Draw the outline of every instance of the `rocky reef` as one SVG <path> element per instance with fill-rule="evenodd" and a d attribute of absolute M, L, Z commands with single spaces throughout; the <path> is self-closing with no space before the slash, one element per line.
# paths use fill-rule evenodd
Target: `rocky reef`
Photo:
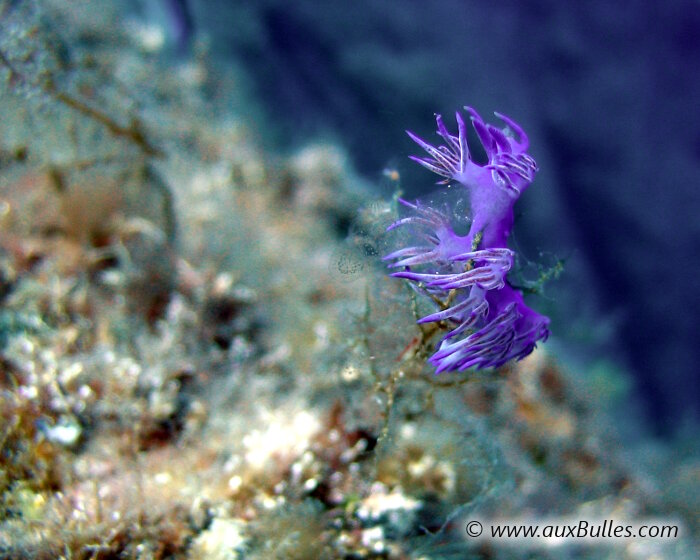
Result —
<path fill-rule="evenodd" d="M 383 194 L 356 174 L 342 146 L 323 140 L 280 154 L 265 140 L 270 126 L 246 89 L 244 74 L 211 61 L 204 43 L 185 61 L 162 56 L 158 41 L 121 13 L 119 2 L 0 2 L 0 421 L 0 557 L 15 559 L 104 559 L 527 558 L 533 552 L 466 540 L 463 520 L 473 516 L 559 516 L 675 519 L 684 529 L 679 539 L 624 542 L 613 547 L 547 546 L 536 551 L 543 558 L 696 558 L 699 460 L 694 441 L 658 442 L 614 421 L 611 412 L 627 401 L 625 374 L 606 364 L 585 372 L 558 353 L 556 342 L 494 370 L 457 372 L 436 377 L 428 360 L 439 340 L 433 327 L 415 322 L 427 309 L 406 286 L 387 277 L 381 258 L 392 246 L 385 228 L 396 220 L 400 174 L 386 170 Z"/>

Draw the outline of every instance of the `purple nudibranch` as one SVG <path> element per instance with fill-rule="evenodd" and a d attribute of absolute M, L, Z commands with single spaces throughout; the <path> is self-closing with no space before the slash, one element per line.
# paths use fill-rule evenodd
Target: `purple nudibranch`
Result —
<path fill-rule="evenodd" d="M 418 292 L 444 303 L 445 308 L 419 319 L 419 323 L 444 321 L 450 328 L 429 360 L 438 372 L 498 367 L 513 359 L 522 359 L 533 351 L 538 341 L 545 341 L 549 334 L 549 319 L 529 308 L 524 302 L 521 292 L 508 283 L 506 276 L 513 264 L 514 252 L 506 247 L 514 219 L 513 204 L 533 180 L 538 169 L 535 160 L 527 152 L 529 140 L 522 128 L 506 116 L 494 113 L 506 126 L 502 129 L 486 123 L 473 108 L 465 107 L 471 118 L 472 125 L 488 159 L 483 165 L 473 161 L 467 143 L 466 125 L 460 113 L 456 113 L 458 136 L 450 135 L 440 115 L 436 116 L 438 134 L 444 143 L 436 148 L 407 130 L 408 135 L 430 155 L 410 158 L 443 178 L 443 185 L 453 181 L 465 188 L 470 204 L 470 226 L 467 235 L 456 234 L 446 213 L 427 204 L 399 199 L 400 203 L 411 211 L 410 215 L 394 222 L 388 229 L 409 228 L 421 241 L 417 245 L 399 249 L 384 257 L 391 267 L 403 269 L 390 275 L 409 280 Z"/>

